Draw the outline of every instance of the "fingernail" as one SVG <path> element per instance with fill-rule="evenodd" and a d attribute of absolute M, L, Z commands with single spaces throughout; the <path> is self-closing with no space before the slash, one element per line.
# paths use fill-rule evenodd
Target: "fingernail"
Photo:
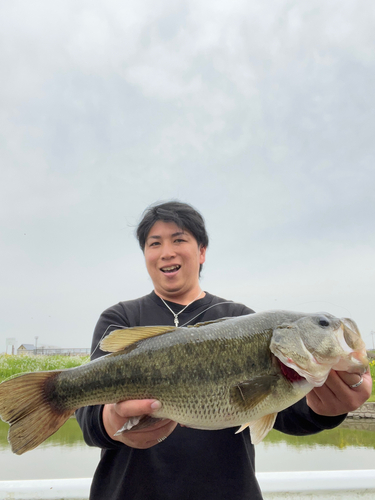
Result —
<path fill-rule="evenodd" d="M 160 409 L 162 406 L 161 402 L 157 400 L 156 400 L 151 404 L 151 408 L 154 410 Z"/>

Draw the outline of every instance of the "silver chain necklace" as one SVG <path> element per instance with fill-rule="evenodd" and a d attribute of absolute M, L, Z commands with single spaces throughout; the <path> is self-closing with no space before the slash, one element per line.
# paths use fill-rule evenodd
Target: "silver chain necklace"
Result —
<path fill-rule="evenodd" d="M 177 327 L 179 326 L 179 322 L 178 317 L 186 308 L 198 299 L 203 292 L 202 290 L 197 297 L 183 308 L 182 310 L 177 313 L 175 313 L 163 299 L 161 296 L 160 298 L 164 304 L 170 311 L 173 315 L 174 317 L 174 321 L 175 327 Z"/>

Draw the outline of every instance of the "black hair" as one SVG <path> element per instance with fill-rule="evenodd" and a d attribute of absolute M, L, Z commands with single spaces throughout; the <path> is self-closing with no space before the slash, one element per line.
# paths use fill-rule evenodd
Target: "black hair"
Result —
<path fill-rule="evenodd" d="M 146 240 L 149 233 L 154 224 L 160 220 L 164 222 L 174 222 L 179 228 L 188 230 L 195 238 L 199 246 L 207 248 L 209 241 L 205 226 L 204 220 L 201 214 L 195 209 L 191 205 L 177 201 L 170 201 L 163 203 L 149 206 L 144 212 L 141 220 L 136 229 L 136 234 L 140 247 L 144 251 Z M 200 271 L 203 268 L 201 264 Z"/>

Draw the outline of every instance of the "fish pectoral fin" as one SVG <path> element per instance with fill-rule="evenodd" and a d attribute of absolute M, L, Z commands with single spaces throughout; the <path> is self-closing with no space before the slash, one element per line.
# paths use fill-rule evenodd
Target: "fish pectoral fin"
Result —
<path fill-rule="evenodd" d="M 153 326 L 151 327 L 134 327 L 123 329 L 114 330 L 100 342 L 100 350 L 108 352 L 117 352 L 125 349 L 133 344 L 146 339 L 157 336 L 176 330 L 176 327 L 172 326 Z"/>
<path fill-rule="evenodd" d="M 271 413 L 273 414 L 266 415 L 255 421 L 249 424 L 250 430 L 251 440 L 253 445 L 259 444 L 273 427 L 278 413 Z"/>
<path fill-rule="evenodd" d="M 232 404 L 238 407 L 242 410 L 247 411 L 253 409 L 269 395 L 272 391 L 277 382 L 277 376 L 271 375 L 266 375 L 264 376 L 260 376 L 248 381 L 245 381 L 234 386 L 230 390 L 230 400 Z"/>

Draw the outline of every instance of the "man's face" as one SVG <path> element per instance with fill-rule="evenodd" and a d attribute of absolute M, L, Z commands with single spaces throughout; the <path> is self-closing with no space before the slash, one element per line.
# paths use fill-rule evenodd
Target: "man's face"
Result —
<path fill-rule="evenodd" d="M 195 300 L 189 296 L 196 292 L 199 293 L 199 268 L 205 261 L 206 248 L 198 246 L 196 239 L 189 231 L 179 228 L 175 223 L 169 222 L 157 221 L 152 227 L 147 237 L 144 252 L 147 270 L 153 282 L 156 293 L 160 296 L 165 299 L 178 301 L 184 299 Z"/>

